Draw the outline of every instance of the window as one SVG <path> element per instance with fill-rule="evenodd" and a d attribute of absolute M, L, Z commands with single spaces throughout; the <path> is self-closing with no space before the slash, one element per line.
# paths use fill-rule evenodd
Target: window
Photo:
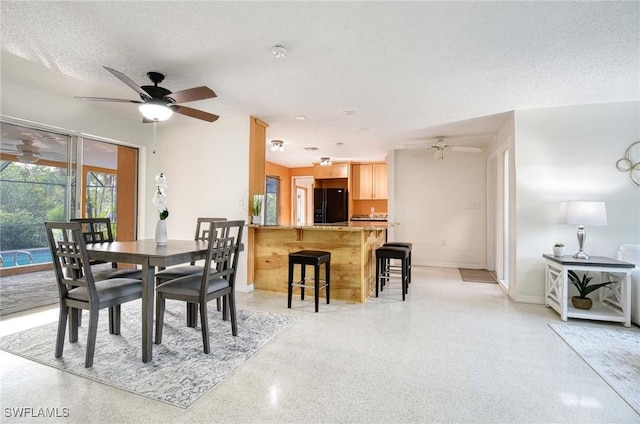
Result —
<path fill-rule="evenodd" d="M 265 218 L 265 225 L 278 225 L 280 190 L 280 181 L 278 177 L 268 176 L 266 178 L 266 192 L 265 201 L 266 205 Z"/>

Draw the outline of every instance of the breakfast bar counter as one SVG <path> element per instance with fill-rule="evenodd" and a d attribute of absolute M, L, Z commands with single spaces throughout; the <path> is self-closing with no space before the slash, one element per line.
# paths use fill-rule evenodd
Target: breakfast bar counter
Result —
<path fill-rule="evenodd" d="M 341 300 L 351 302 L 364 303 L 375 288 L 375 249 L 386 241 L 386 231 L 389 226 L 387 222 L 351 222 L 334 224 L 315 224 L 303 226 L 288 225 L 270 226 L 249 225 L 254 231 L 253 255 L 254 261 L 254 289 L 287 293 L 288 267 L 288 254 L 300 250 L 319 250 L 331 252 L 331 299 Z M 299 266 L 293 280 L 299 280 Z M 313 270 L 309 269 L 306 277 L 313 277 Z"/>

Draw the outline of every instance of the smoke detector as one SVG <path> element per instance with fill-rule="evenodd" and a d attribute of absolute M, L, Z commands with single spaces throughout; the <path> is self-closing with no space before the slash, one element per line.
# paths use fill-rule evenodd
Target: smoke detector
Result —
<path fill-rule="evenodd" d="M 285 47 L 280 45 L 277 45 L 272 47 L 271 51 L 274 57 L 279 58 L 283 58 L 287 56 L 288 52 L 288 51 Z"/>

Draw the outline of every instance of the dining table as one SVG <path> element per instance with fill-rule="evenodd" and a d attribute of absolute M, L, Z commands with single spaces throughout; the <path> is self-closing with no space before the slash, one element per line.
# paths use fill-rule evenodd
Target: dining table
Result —
<path fill-rule="evenodd" d="M 87 252 L 90 259 L 108 262 L 116 262 L 140 265 L 142 273 L 142 361 L 146 363 L 152 360 L 153 332 L 154 313 L 155 277 L 156 268 L 163 268 L 206 258 L 208 242 L 199 240 L 169 240 L 163 245 L 157 245 L 154 239 L 143 239 L 132 241 L 119 241 L 100 243 L 87 244 Z"/>

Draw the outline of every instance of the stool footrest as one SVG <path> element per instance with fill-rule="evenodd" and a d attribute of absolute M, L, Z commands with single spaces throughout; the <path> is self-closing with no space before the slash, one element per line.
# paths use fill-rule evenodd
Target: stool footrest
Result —
<path fill-rule="evenodd" d="M 307 283 L 300 281 L 299 282 L 291 283 L 292 288 L 293 287 L 297 287 L 304 288 L 315 289 L 315 283 L 313 284 Z M 319 290 L 323 289 L 324 288 L 328 285 L 325 280 L 320 280 L 320 282 L 325 284 L 323 284 L 319 286 Z M 310 279 L 311 282 L 314 279 Z"/>

